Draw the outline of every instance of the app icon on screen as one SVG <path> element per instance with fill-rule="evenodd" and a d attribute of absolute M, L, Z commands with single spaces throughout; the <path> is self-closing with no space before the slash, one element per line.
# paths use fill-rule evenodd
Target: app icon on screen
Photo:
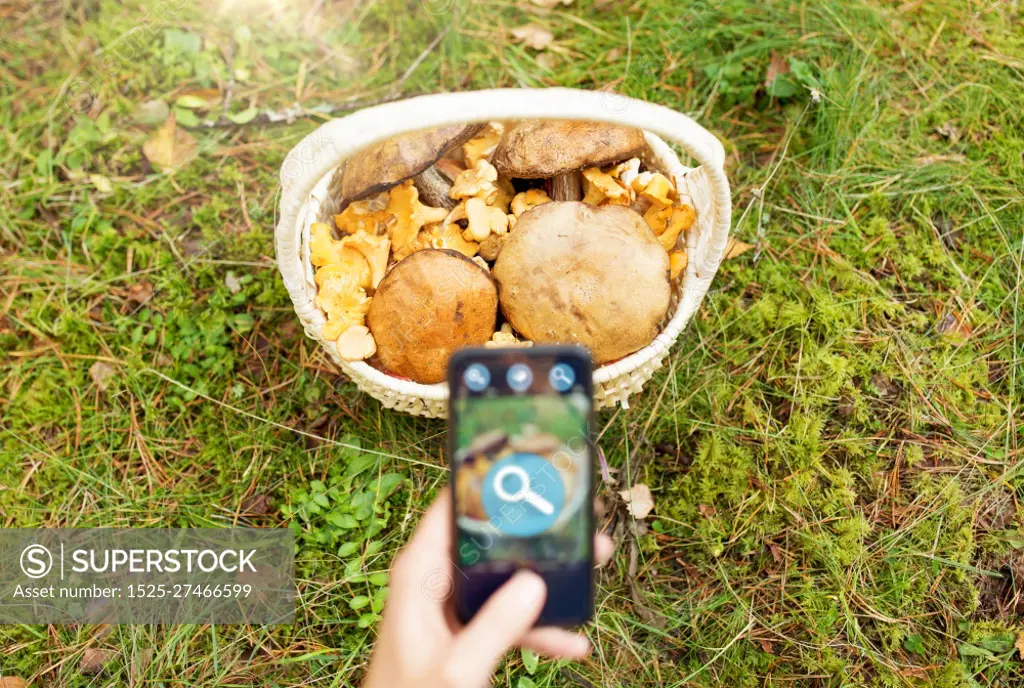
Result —
<path fill-rule="evenodd" d="M 468 389 L 474 392 L 480 392 L 487 388 L 490 382 L 490 374 L 488 369 L 483 365 L 478 363 L 474 363 L 465 370 L 463 378 L 465 384 Z"/>
<path fill-rule="evenodd" d="M 548 376 L 548 381 L 552 388 L 559 392 L 563 393 L 569 391 L 575 382 L 575 373 L 572 367 L 565 363 L 556 363 L 550 370 Z"/>
<path fill-rule="evenodd" d="M 507 382 L 510 388 L 517 392 L 522 392 L 527 390 L 530 386 L 533 379 L 533 375 L 531 370 L 527 365 L 521 364 L 516 364 L 509 367 L 506 377 Z"/>
<path fill-rule="evenodd" d="M 529 537 L 546 531 L 557 521 L 565 500 L 565 489 L 561 475 L 552 463 L 535 454 L 518 453 L 507 457 L 494 464 L 488 472 L 483 482 L 482 496 L 483 506 L 491 524 L 504 534 L 521 537 Z"/>

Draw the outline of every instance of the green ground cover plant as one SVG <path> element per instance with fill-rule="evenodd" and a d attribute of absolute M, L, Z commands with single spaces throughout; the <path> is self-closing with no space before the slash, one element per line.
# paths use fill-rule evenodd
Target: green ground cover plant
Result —
<path fill-rule="evenodd" d="M 288 149 L 347 104 L 439 91 L 504 86 L 606 88 L 674 107 L 697 118 L 725 142 L 738 238 L 753 248 L 725 262 L 702 309 L 651 385 L 628 409 L 601 413 L 596 426 L 614 481 L 600 485 L 601 525 L 617 540 L 616 558 L 599 573 L 593 659 L 581 665 L 547 661 L 524 651 L 508 658 L 496 681 L 511 686 L 757 686 L 1011 688 L 1024 684 L 1024 30 L 1020 3 L 1008 1 L 491 0 L 172 1 L 14 0 L 0 6 L 0 520 L 4 527 L 290 526 L 299 534 L 297 622 L 287 627 L 191 626 L 161 627 L 29 626 L 0 628 L 0 674 L 43 686 L 352 686 L 362 678 L 387 590 L 389 564 L 446 478 L 445 424 L 392 413 L 356 390 L 303 335 L 271 257 L 279 168 Z M 651 487 L 655 511 L 639 523 L 628 516 L 618 492 L 637 483 Z M 176 145 L 143 151 L 172 112 L 179 128 Z"/>

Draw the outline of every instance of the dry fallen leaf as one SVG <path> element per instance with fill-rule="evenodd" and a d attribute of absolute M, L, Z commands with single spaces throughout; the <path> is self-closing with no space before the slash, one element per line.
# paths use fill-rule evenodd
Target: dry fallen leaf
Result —
<path fill-rule="evenodd" d="M 553 42 L 553 35 L 550 31 L 533 24 L 512 29 L 511 33 L 516 42 L 524 43 L 529 47 L 539 51 L 547 48 Z"/>
<path fill-rule="evenodd" d="M 774 51 L 771 54 L 771 59 L 766 74 L 764 85 L 766 88 L 770 88 L 778 76 L 790 72 L 790 67 L 788 62 L 785 57 Z"/>
<path fill-rule="evenodd" d="M 557 58 L 552 52 L 546 51 L 537 55 L 536 60 L 538 66 L 548 70 L 554 70 L 557 65 Z"/>
<path fill-rule="evenodd" d="M 970 323 L 963 320 L 958 314 L 952 313 L 947 313 L 938 323 L 936 327 L 938 332 L 951 338 L 965 340 L 970 338 L 973 334 L 973 328 Z"/>
<path fill-rule="evenodd" d="M 152 649 L 144 649 L 133 654 L 130 666 L 130 674 L 135 684 L 139 683 L 152 660 L 153 653 Z"/>
<path fill-rule="evenodd" d="M 1015 646 L 1019 653 L 1021 660 L 1024 660 L 1024 630 L 1018 634 Z"/>
<path fill-rule="evenodd" d="M 567 6 L 572 4 L 573 0 L 530 0 L 536 6 L 550 9 L 560 5 Z"/>
<path fill-rule="evenodd" d="M 961 133 L 958 127 L 951 122 L 947 121 L 937 128 L 938 133 L 949 140 L 953 143 L 957 143 L 960 139 Z"/>
<path fill-rule="evenodd" d="M 154 135 L 143 144 L 143 153 L 150 162 L 162 169 L 168 171 L 176 171 L 195 158 L 198 151 L 197 141 L 187 131 L 178 128 L 175 114 L 171 113 Z"/>
<path fill-rule="evenodd" d="M 627 504 L 629 513 L 636 519 L 643 519 L 651 512 L 654 507 L 653 497 L 649 487 L 644 484 L 637 484 L 632 486 L 629 490 L 620 491 L 619 494 Z"/>
<path fill-rule="evenodd" d="M 206 108 L 214 107 L 219 104 L 222 98 L 219 90 L 215 88 L 196 88 L 194 89 L 188 89 L 182 92 L 179 96 L 179 100 L 183 98 L 187 98 L 196 103 L 203 101 Z"/>
<path fill-rule="evenodd" d="M 153 284 L 147 281 L 142 281 L 130 284 L 124 297 L 130 302 L 133 302 L 141 305 L 148 302 L 153 296 L 154 292 L 154 288 Z"/>
<path fill-rule="evenodd" d="M 923 166 L 929 165 L 941 162 L 948 162 L 965 163 L 967 160 L 965 156 L 958 154 L 953 154 L 951 155 L 928 155 L 916 157 L 914 160 L 915 164 Z"/>
<path fill-rule="evenodd" d="M 242 285 L 240 279 L 232 272 L 228 272 L 225 278 L 225 284 L 231 293 L 232 294 L 238 294 L 242 289 Z"/>
<path fill-rule="evenodd" d="M 103 361 L 97 361 L 89 368 L 90 377 L 100 391 L 105 392 L 108 386 L 107 381 L 116 373 L 116 369 L 111 365 Z"/>
<path fill-rule="evenodd" d="M 0 678 L 0 688 L 29 688 L 29 683 L 23 679 L 13 676 L 4 676 Z"/>
<path fill-rule="evenodd" d="M 111 661 L 116 657 L 117 651 L 103 649 L 89 648 L 84 651 L 79 666 L 79 670 L 84 674 L 96 674 L 102 671 L 105 665 Z"/>
<path fill-rule="evenodd" d="M 730 238 L 724 253 L 723 259 L 729 259 L 734 258 L 754 248 L 754 245 L 745 243 L 732 238 Z"/>

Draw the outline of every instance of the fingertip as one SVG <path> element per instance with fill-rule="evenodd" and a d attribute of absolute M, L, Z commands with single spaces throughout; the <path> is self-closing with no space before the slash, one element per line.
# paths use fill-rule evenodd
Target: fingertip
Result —
<path fill-rule="evenodd" d="M 581 634 L 573 634 L 566 640 L 566 644 L 564 648 L 564 656 L 568 658 L 577 659 L 582 659 L 590 655 L 592 648 L 591 644 L 588 638 Z"/>
<path fill-rule="evenodd" d="M 610 560 L 614 552 L 614 544 L 611 538 L 604 533 L 600 533 L 595 536 L 594 545 L 594 551 L 595 565 L 602 566 Z"/>
<path fill-rule="evenodd" d="M 505 585 L 510 592 L 520 603 L 531 608 L 535 605 L 541 605 L 545 601 L 547 591 L 545 582 L 541 576 L 531 570 L 521 569 L 514 574 Z"/>
<path fill-rule="evenodd" d="M 549 627 L 533 628 L 522 640 L 522 645 L 548 657 L 580 660 L 590 655 L 592 648 L 589 639 L 584 635 L 559 628 Z"/>

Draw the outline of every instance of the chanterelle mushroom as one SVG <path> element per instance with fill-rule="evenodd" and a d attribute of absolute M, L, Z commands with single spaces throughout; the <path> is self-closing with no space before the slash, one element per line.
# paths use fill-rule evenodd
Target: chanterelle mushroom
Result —
<path fill-rule="evenodd" d="M 582 197 L 582 184 L 580 170 L 587 167 L 608 165 L 638 155 L 645 146 L 645 138 L 641 130 L 591 121 L 545 120 L 528 120 L 520 123 L 506 133 L 492 155 L 492 163 L 503 176 L 514 178 L 552 178 L 552 198 L 557 201 L 579 201 Z"/>
<path fill-rule="evenodd" d="M 345 209 L 350 203 L 389 189 L 412 177 L 424 199 L 431 206 L 449 209 L 455 204 L 447 195 L 452 183 L 433 168 L 434 164 L 451 148 L 465 142 L 483 128 L 484 124 L 466 124 L 425 131 L 413 132 L 391 138 L 353 155 L 336 173 L 330 184 L 329 194 L 340 198 L 340 208 Z"/>
<path fill-rule="evenodd" d="M 315 280 L 319 288 L 314 303 L 327 314 L 327 320 L 322 329 L 322 335 L 325 340 L 333 341 L 351 327 L 363 324 L 371 302 L 365 291 L 369 284 L 369 269 L 362 257 L 353 251 L 357 257 L 343 265 L 326 265 L 316 272 Z"/>
<path fill-rule="evenodd" d="M 392 244 L 396 260 L 400 260 L 413 251 L 411 244 L 425 225 L 441 222 L 447 217 L 448 211 L 443 208 L 430 207 L 419 202 L 418 191 L 411 181 L 406 181 L 391 190 L 387 211 L 396 218 L 387 228 Z"/>
<path fill-rule="evenodd" d="M 496 286 L 488 273 L 470 259 L 455 251 L 427 249 L 416 252 L 395 265 L 380 284 L 370 305 L 367 322 L 376 342 L 379 359 L 386 370 L 421 383 L 435 383 L 444 380 L 450 356 L 458 349 L 470 346 L 481 346 L 490 339 L 495 330 L 498 298 Z"/>
<path fill-rule="evenodd" d="M 311 226 L 310 245 L 310 263 L 315 266 L 346 266 L 347 271 L 353 271 L 358 262 L 357 256 L 361 256 L 367 265 L 358 267 L 359 272 L 369 268 L 369 278 L 365 288 L 376 288 L 386 272 L 390 246 L 390 242 L 387 236 L 379 236 L 360 231 L 353 234 L 343 236 L 339 241 L 332 238 L 330 226 L 325 223 L 315 223 Z"/>
<path fill-rule="evenodd" d="M 501 308 L 507 320 L 524 337 L 534 342 L 581 344 L 589 347 L 596 362 L 605 363 L 635 352 L 655 339 L 670 301 L 669 256 L 643 218 L 629 207 L 609 205 L 597 207 L 577 202 L 553 202 L 534 207 L 519 217 L 514 231 L 510 232 L 491 272 L 499 284 Z"/>

